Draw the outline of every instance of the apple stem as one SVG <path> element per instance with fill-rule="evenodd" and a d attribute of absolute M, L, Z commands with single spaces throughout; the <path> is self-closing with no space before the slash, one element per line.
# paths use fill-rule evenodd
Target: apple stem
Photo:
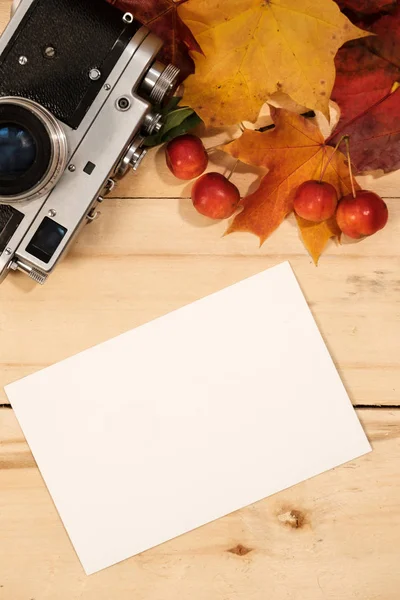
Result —
<path fill-rule="evenodd" d="M 324 161 L 326 154 L 326 150 L 324 145 L 323 148 L 323 153 L 321 163 L 321 167 L 319 183 L 323 182 L 322 181 L 323 176 L 326 170 L 326 167 L 324 170 Z"/>
<path fill-rule="evenodd" d="M 334 149 L 328 161 L 323 169 L 321 167 L 321 174 L 319 182 L 321 183 L 325 174 L 326 171 L 334 156 L 343 140 L 347 137 L 344 134 L 339 140 L 334 148 Z M 324 152 L 326 152 L 325 147 L 324 145 Z M 322 163 L 323 165 L 323 161 L 322 159 Z"/>
<path fill-rule="evenodd" d="M 350 177 L 352 193 L 353 197 L 356 198 L 356 194 L 355 190 L 353 173 L 352 172 L 352 168 L 350 154 L 350 147 L 349 136 L 345 134 L 344 139 L 347 153 L 348 165 Z"/>
<path fill-rule="evenodd" d="M 231 178 L 233 174 L 236 169 L 239 162 L 239 158 L 238 160 L 237 158 L 233 166 L 229 175 L 228 177 L 227 175 L 227 177 L 228 182 Z"/>

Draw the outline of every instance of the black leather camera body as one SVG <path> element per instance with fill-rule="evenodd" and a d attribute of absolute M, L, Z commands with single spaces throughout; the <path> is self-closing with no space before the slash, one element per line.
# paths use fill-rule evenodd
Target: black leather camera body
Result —
<path fill-rule="evenodd" d="M 130 13 L 123 13 L 103 0 L 21 0 L 8 26 L 0 39 L 0 280 L 11 270 L 21 270 L 40 283 L 44 282 L 83 224 L 95 218 L 97 205 L 131 166 L 136 169 L 145 154 L 142 144 L 146 135 L 154 133 L 161 127 L 161 116 L 156 108 L 175 91 L 179 71 L 171 65 L 166 66 L 155 59 L 163 44 L 158 38 L 136 22 Z"/>
<path fill-rule="evenodd" d="M 17 35 L 13 37 L 0 56 L 0 96 L 16 96 L 31 99 L 47 109 L 58 119 L 72 128 L 77 128 L 131 39 L 140 26 L 137 22 L 123 23 L 121 12 L 102 0 L 35 0 L 30 6 L 20 23 Z M 100 77 L 94 81 L 87 76 L 94 67 L 100 71 Z M 26 65 L 17 66 L 24 56 L 27 60 Z"/>

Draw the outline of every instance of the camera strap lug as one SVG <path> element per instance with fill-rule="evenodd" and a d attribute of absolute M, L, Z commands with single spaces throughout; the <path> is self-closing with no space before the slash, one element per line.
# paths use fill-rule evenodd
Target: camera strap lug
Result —
<path fill-rule="evenodd" d="M 110 178 L 109 178 L 106 183 L 105 188 L 105 192 L 108 193 L 106 194 L 111 193 L 116 186 L 116 182 L 114 179 Z"/>
<path fill-rule="evenodd" d="M 90 223 L 94 221 L 98 218 L 100 217 L 101 213 L 102 212 L 98 211 L 94 208 L 93 207 L 89 213 L 88 213 L 86 217 L 89 222 Z"/>

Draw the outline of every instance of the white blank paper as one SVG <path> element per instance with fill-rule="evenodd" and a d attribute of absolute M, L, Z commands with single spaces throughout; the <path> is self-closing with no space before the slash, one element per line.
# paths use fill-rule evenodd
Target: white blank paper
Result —
<path fill-rule="evenodd" d="M 8 386 L 6 390 L 28 442 L 72 542 L 86 572 L 90 574 L 370 451 L 369 445 L 288 262 L 284 263 Z"/>

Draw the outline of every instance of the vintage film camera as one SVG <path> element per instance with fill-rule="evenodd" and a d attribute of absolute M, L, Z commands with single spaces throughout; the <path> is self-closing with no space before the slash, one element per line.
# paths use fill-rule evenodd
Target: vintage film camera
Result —
<path fill-rule="evenodd" d="M 137 169 L 146 151 L 142 146 L 145 136 L 158 131 L 162 123 L 157 108 L 175 91 L 179 70 L 172 65 L 165 66 L 156 59 L 163 42 L 135 21 L 130 13 L 124 14 L 104 0 L 21 0 L 0 40 L 0 281 L 12 270 L 21 270 L 37 282 L 43 284 L 83 225 L 98 216 L 97 205 L 113 188 L 117 179 L 123 177 L 130 167 Z"/>

